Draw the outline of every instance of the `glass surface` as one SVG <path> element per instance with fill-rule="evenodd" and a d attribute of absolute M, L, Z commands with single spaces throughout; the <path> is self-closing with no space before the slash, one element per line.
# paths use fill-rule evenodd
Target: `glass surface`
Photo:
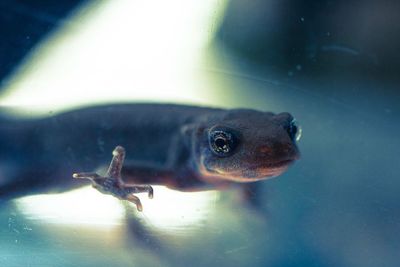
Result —
<path fill-rule="evenodd" d="M 298 145 L 303 157 L 278 178 L 259 182 L 260 207 L 256 210 L 241 200 L 239 187 L 227 190 L 183 193 L 156 186 L 154 199 L 147 199 L 146 194 L 139 194 L 145 210 L 140 213 L 131 205 L 86 187 L 58 194 L 31 195 L 0 203 L 0 267 L 29 266 L 321 266 L 398 266 L 400 246 L 400 189 L 398 149 L 400 145 L 399 102 L 398 81 L 386 72 L 370 75 L 363 69 L 374 55 L 352 61 L 360 52 L 356 48 L 328 43 L 320 47 L 320 53 L 327 52 L 315 60 L 322 65 L 301 62 L 282 64 L 286 52 L 277 49 L 277 58 L 261 57 L 269 52 L 255 49 L 251 44 L 267 42 L 257 37 L 272 30 L 261 30 L 256 26 L 263 24 L 254 18 L 276 18 L 265 23 L 279 29 L 280 20 L 271 15 L 275 1 L 268 7 L 258 1 L 251 4 L 240 4 L 236 1 L 89 1 L 74 11 L 30 52 L 11 74 L 3 79 L 0 102 L 2 107 L 22 117 L 32 117 L 55 114 L 63 111 L 100 103 L 131 102 L 168 102 L 229 108 L 243 107 L 275 112 L 287 111 L 295 116 L 304 131 Z M 230 20 L 238 23 L 236 37 L 217 37 Z M 296 24 L 308 23 L 311 13 L 304 3 L 304 16 L 295 17 Z M 0 179 L 3 179 L 8 161 L 0 162 Z M 242 47 L 260 54 L 258 61 Z M 343 4 L 337 3 L 339 11 L 347 7 Z M 391 10 L 383 9 L 393 21 Z M 367 12 L 366 22 L 375 18 Z M 378 56 L 382 54 L 379 45 L 375 51 Z M 295 1 L 286 1 L 287 8 Z M 255 16 L 240 17 L 249 13 Z M 7 152 L 1 151 L 3 159 Z"/>

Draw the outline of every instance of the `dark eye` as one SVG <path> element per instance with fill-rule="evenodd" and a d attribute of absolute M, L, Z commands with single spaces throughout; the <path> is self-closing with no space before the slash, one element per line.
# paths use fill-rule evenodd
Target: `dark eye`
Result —
<path fill-rule="evenodd" d="M 301 133 L 302 133 L 301 129 L 296 122 L 296 121 L 294 118 L 290 123 L 287 129 L 287 131 L 291 139 L 294 140 L 299 141 L 301 137 Z"/>
<path fill-rule="evenodd" d="M 220 130 L 214 130 L 210 132 L 209 137 L 209 142 L 211 149 L 216 155 L 221 156 L 226 156 L 230 154 L 233 151 L 235 143 L 234 136 L 230 133 L 226 131 Z"/>

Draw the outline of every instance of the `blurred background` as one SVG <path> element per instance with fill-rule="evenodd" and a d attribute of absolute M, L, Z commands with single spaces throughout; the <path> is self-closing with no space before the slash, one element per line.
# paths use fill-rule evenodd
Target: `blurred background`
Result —
<path fill-rule="evenodd" d="M 87 188 L 56 195 L 27 196 L 2 205 L 0 212 L 0 266 L 316 266 L 399 266 L 400 244 L 399 112 L 400 106 L 399 78 L 400 64 L 400 2 L 395 0 L 366 1 L 219 0 L 189 1 L 122 0 L 112 1 L 53 1 L 5 0 L 0 2 L 0 104 L 2 108 L 11 108 L 22 117 L 41 116 L 99 103 L 130 102 L 168 102 L 231 108 L 244 107 L 276 112 L 288 111 L 295 116 L 304 130 L 299 145 L 303 157 L 281 177 L 259 183 L 262 195 L 262 208 L 257 212 L 239 202 L 238 191 L 182 193 L 156 187 L 154 201 L 143 198 L 144 212 L 138 215 L 131 206 Z"/>

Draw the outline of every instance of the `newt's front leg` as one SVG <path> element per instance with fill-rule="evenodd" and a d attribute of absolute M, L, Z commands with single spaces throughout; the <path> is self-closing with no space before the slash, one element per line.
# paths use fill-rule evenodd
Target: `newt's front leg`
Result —
<path fill-rule="evenodd" d="M 148 192 L 149 199 L 153 197 L 153 188 L 149 185 L 128 185 L 123 182 L 121 178 L 121 172 L 125 156 L 125 150 L 122 146 L 117 146 L 113 152 L 113 157 L 108 170 L 105 176 L 101 176 L 96 173 L 74 173 L 72 178 L 84 179 L 88 179 L 92 181 L 92 186 L 101 192 L 105 194 L 109 194 L 113 196 L 123 200 L 127 200 L 133 203 L 137 206 L 138 211 L 143 211 L 142 205 L 139 198 L 133 195 L 134 193 Z"/>

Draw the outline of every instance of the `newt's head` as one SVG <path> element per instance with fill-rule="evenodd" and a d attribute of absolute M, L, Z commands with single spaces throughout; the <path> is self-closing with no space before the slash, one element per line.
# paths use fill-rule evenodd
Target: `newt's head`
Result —
<path fill-rule="evenodd" d="M 238 109 L 221 113 L 206 122 L 195 131 L 192 136 L 192 147 L 197 167 L 203 176 L 214 177 L 240 182 L 250 182 L 277 176 L 283 173 L 288 167 L 292 163 L 299 158 L 299 152 L 296 143 L 300 136 L 300 130 L 296 124 L 294 118 L 288 113 L 281 113 L 276 115 L 269 112 L 262 112 L 251 110 Z"/>

